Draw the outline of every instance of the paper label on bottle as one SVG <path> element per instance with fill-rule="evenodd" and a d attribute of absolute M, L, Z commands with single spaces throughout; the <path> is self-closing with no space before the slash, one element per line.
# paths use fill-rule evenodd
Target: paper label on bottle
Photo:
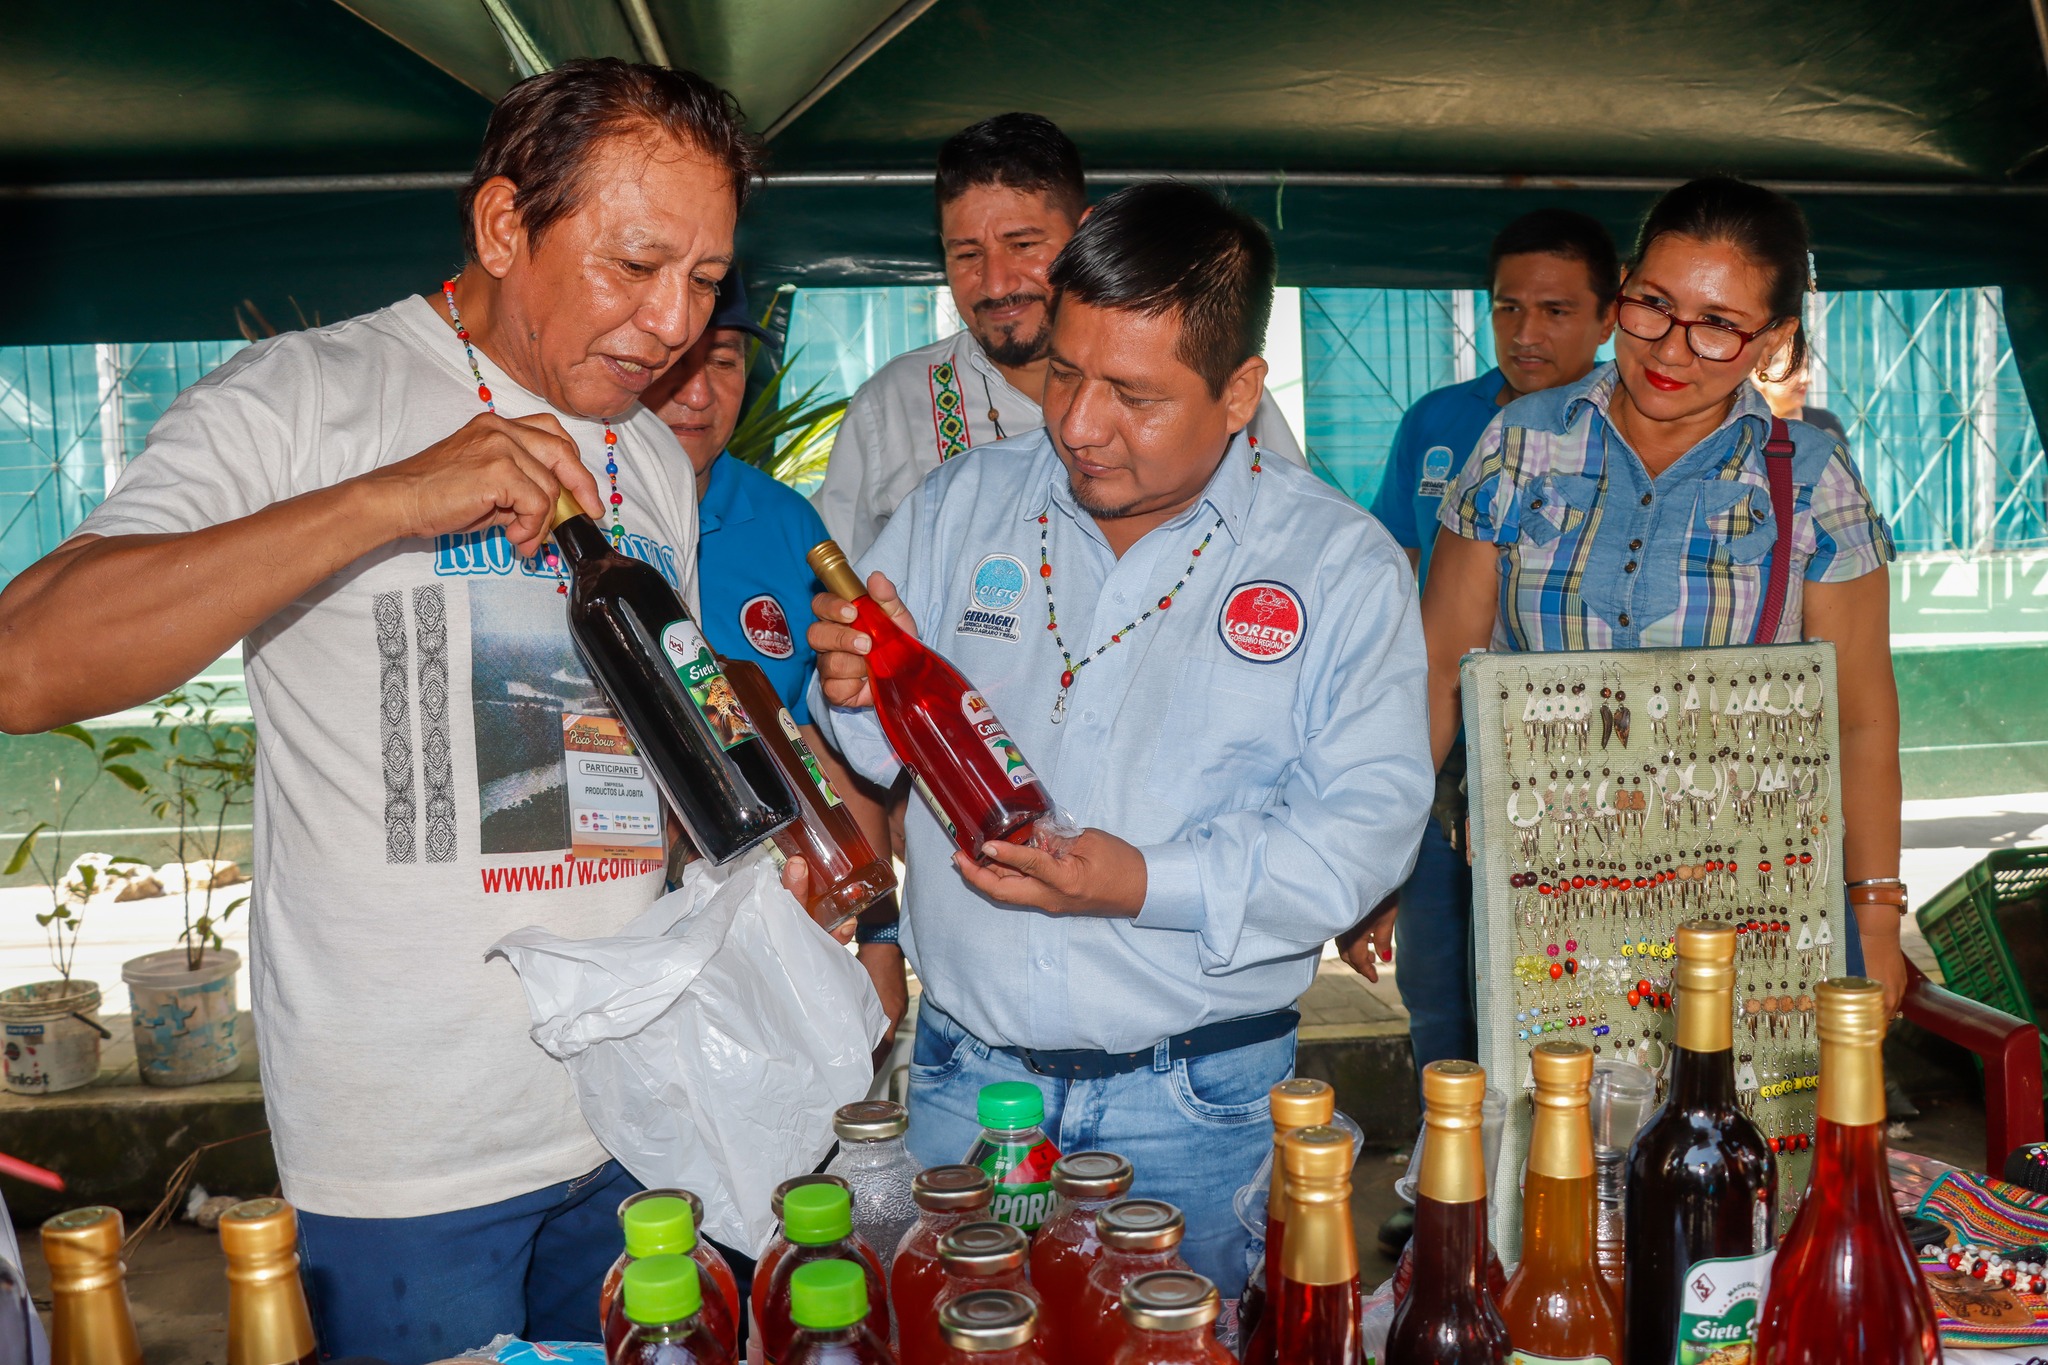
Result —
<path fill-rule="evenodd" d="M 729 750 L 756 733 L 704 637 L 693 622 L 686 618 L 669 623 L 660 633 L 662 649 L 722 749 Z"/>
<path fill-rule="evenodd" d="M 1037 780 L 1036 776 L 984 697 L 977 691 L 971 689 L 962 694 L 962 708 L 964 716 L 998 762 L 1013 788 L 1021 788 Z"/>
<path fill-rule="evenodd" d="M 842 800 L 835 791 L 813 752 L 803 738 L 800 730 L 786 708 L 778 708 L 778 718 L 781 729 L 796 751 L 813 783 L 824 798 L 828 808 L 843 804 Z"/>
<path fill-rule="evenodd" d="M 1741 1365 L 1749 1360 L 1754 1340 L 1755 1323 L 1768 1282 L 1775 1253 L 1774 1249 L 1748 1256 L 1712 1259 L 1694 1262 L 1682 1286 L 1678 1338 L 1674 1365 Z"/>
<path fill-rule="evenodd" d="M 573 860 L 660 858 L 663 828 L 660 798 L 619 718 L 563 711 L 562 742 L 570 826 L 570 855 Z"/>
<path fill-rule="evenodd" d="M 913 773 L 913 785 L 928 809 L 949 838 L 957 841 L 957 829 L 920 774 Z"/>
<path fill-rule="evenodd" d="M 1508 1365 L 1613 1365 L 1607 1356 L 1558 1357 L 1519 1350 L 1512 1350 L 1508 1358 Z"/>

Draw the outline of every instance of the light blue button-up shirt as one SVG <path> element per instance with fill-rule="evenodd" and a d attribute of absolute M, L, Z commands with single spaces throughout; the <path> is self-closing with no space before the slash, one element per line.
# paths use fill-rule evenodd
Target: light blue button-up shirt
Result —
<path fill-rule="evenodd" d="M 1081 822 L 1135 843 L 1147 858 L 1148 896 L 1136 919 L 1053 916 L 992 903 L 968 887 L 950 864 L 951 840 L 917 801 L 908 816 L 903 944 L 933 1003 L 990 1045 L 1131 1052 L 1198 1025 L 1285 1008 L 1311 983 L 1320 949 L 1406 879 L 1432 798 L 1423 642 L 1411 572 L 1397 545 L 1366 512 L 1303 469 L 1270 458 L 1256 475 L 1247 441 L 1237 437 L 1199 503 L 1115 557 L 1092 517 L 1079 509 L 1048 435 L 1040 431 L 980 447 L 935 469 L 902 505 L 857 569 L 883 572 L 897 585 L 923 636 L 980 688 L 1057 802 Z M 828 708 L 814 691 L 811 706 L 855 768 L 886 784 L 900 769 L 871 711 Z M 1048 622 L 1050 585 L 1062 637 L 1077 661 L 1120 630 L 1125 638 L 1078 671 L 1061 724 L 1050 719 L 1065 665 Z M 1187 574 L 1169 610 L 1156 605 Z M 1041 533 L 1053 575 L 1041 576 Z"/>

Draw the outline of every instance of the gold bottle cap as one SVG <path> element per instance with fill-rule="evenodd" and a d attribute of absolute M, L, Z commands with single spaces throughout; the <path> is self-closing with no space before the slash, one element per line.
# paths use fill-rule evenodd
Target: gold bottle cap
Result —
<path fill-rule="evenodd" d="M 1335 1113 L 1335 1090 L 1328 1082 L 1307 1078 L 1294 1078 L 1275 1084 L 1269 1093 L 1273 1124 L 1276 1132 L 1331 1123 Z"/>
<path fill-rule="evenodd" d="M 1179 1245 L 1185 1230 L 1184 1216 L 1177 1207 L 1167 1202 L 1149 1199 L 1125 1199 L 1111 1205 L 1096 1215 L 1097 1232 L 1106 1246 L 1122 1251 L 1144 1252 L 1169 1250 Z"/>
<path fill-rule="evenodd" d="M 849 602 L 867 594 L 860 579 L 850 565 L 844 552 L 834 539 L 819 542 L 807 553 L 806 559 L 827 591 Z"/>
<path fill-rule="evenodd" d="M 124 1237 L 123 1216 L 115 1209 L 104 1206 L 90 1206 L 61 1213 L 45 1221 L 40 1231 L 46 1255 L 54 1261 L 60 1256 L 68 1265 L 118 1258 Z"/>
<path fill-rule="evenodd" d="M 912 1198 L 921 1210 L 935 1212 L 954 1212 L 978 1210 L 989 1206 L 993 1196 L 993 1183 L 989 1174 L 978 1167 L 964 1164 L 949 1164 L 927 1168 L 913 1177 Z"/>
<path fill-rule="evenodd" d="M 1038 1308 L 1027 1296 L 1010 1290 L 977 1290 L 951 1299 L 939 1311 L 939 1323 L 946 1342 L 956 1350 L 967 1354 L 988 1353 L 1017 1349 L 1028 1344 L 1036 1333 Z"/>
<path fill-rule="evenodd" d="M 1127 1324 L 1138 1329 L 1161 1332 L 1187 1331 L 1207 1327 L 1220 1313 L 1220 1295 L 1214 1283 L 1192 1271 L 1166 1270 L 1140 1275 L 1123 1286 L 1120 1296 L 1122 1313 Z"/>
<path fill-rule="evenodd" d="M 1134 1172 L 1130 1162 L 1120 1155 L 1097 1150 L 1066 1154 L 1054 1163 L 1049 1179 L 1055 1192 L 1069 1199 L 1114 1199 L 1127 1193 L 1134 1180 Z"/>
<path fill-rule="evenodd" d="M 835 1112 L 833 1125 L 836 1136 L 843 1142 L 870 1142 L 903 1136 L 907 1128 L 907 1113 L 903 1105 L 888 1100 L 862 1100 L 843 1105 Z"/>
<path fill-rule="evenodd" d="M 943 1235 L 938 1242 L 939 1259 L 949 1273 L 955 1272 L 974 1277 L 990 1277 L 1023 1268 L 1028 1257 L 1029 1243 L 1023 1232 L 1012 1225 L 991 1221 L 980 1221 L 963 1225 Z"/>
<path fill-rule="evenodd" d="M 279 1198 L 261 1198 L 237 1203 L 221 1216 L 219 1230 L 223 1252 L 231 1259 L 267 1256 L 287 1252 L 296 1253 L 297 1235 L 295 1211 L 291 1205 Z"/>
<path fill-rule="evenodd" d="M 1448 1114 L 1470 1110 L 1475 1120 L 1483 1103 L 1486 1086 L 1486 1076 L 1483 1068 L 1474 1063 L 1460 1060 L 1446 1060 L 1431 1063 L 1423 1069 L 1422 1089 L 1425 1108 L 1433 1117 L 1440 1112 Z"/>
<path fill-rule="evenodd" d="M 1732 925 L 1709 920 L 1693 920 L 1680 924 L 1676 932 L 1676 964 L 1673 970 L 1673 982 L 1679 989 L 1732 991 L 1734 984 L 1735 933 Z"/>
<path fill-rule="evenodd" d="M 1836 1043 L 1859 1047 L 1881 1046 L 1888 1028 L 1882 985 L 1877 981 L 1855 977 L 1837 977 L 1821 981 L 1815 988 L 1818 1036 L 1823 1043 Z"/>
<path fill-rule="evenodd" d="M 1347 1178 L 1354 1163 L 1354 1151 L 1350 1135 L 1344 1131 L 1327 1125 L 1310 1125 L 1290 1131 L 1282 1140 L 1281 1153 L 1284 1172 L 1290 1180 L 1327 1181 Z"/>
<path fill-rule="evenodd" d="M 1577 1093 L 1581 1100 L 1585 1099 L 1593 1068 L 1593 1054 L 1586 1044 L 1561 1040 L 1553 1040 L 1538 1044 L 1531 1051 L 1532 1071 L 1540 1102 L 1542 1092 Z"/>
<path fill-rule="evenodd" d="M 566 488 L 561 488 L 558 492 L 547 522 L 547 530 L 550 534 L 565 521 L 574 516 L 587 516 L 574 494 Z"/>

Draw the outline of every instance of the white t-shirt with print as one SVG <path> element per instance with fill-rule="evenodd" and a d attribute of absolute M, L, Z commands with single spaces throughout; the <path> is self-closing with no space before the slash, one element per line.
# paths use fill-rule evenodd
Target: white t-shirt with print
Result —
<path fill-rule="evenodd" d="M 582 1117 L 567 1072 L 529 1039 L 529 1015 L 513 969 L 484 955 L 505 932 L 536 923 L 573 939 L 613 933 L 661 893 L 660 854 L 571 858 L 572 809 L 585 819 L 564 738 L 564 716 L 610 716 L 567 635 L 563 600 L 544 561 L 518 559 L 501 530 L 396 541 L 355 561 L 250 633 L 243 656 L 258 733 L 251 978 L 269 1120 L 285 1197 L 313 1213 L 355 1217 L 415 1217 L 491 1203 L 585 1173 L 607 1159 Z M 482 411 L 462 346 L 436 308 L 417 295 L 364 317 L 268 340 L 244 350 L 178 397 L 83 533 L 186 533 L 414 456 Z M 696 609 L 696 508 L 690 464 L 666 426 L 638 405 L 616 428 L 627 552 L 653 563 Z M 510 418 L 554 411 L 478 354 L 499 413 Z M 555 412 L 604 488 L 602 426 Z"/>

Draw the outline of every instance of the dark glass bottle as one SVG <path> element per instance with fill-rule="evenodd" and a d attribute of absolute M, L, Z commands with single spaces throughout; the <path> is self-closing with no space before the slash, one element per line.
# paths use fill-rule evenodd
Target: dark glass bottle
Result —
<path fill-rule="evenodd" d="M 558 497 L 552 534 L 569 574 L 568 624 L 583 661 L 619 715 L 641 759 L 699 851 L 714 864 L 726 863 L 798 818 L 797 798 L 783 779 L 683 601 L 654 567 L 613 549 L 606 536 L 565 491 Z"/>
<path fill-rule="evenodd" d="M 292 1206 L 281 1198 L 264 1198 L 236 1204 L 222 1215 L 218 1227 L 229 1286 L 227 1359 L 234 1365 L 312 1365 L 318 1358 L 307 1298 L 300 1278 L 296 1214 Z"/>
<path fill-rule="evenodd" d="M 1432 1063 L 1423 1070 L 1422 1084 L 1427 1131 L 1416 1189 L 1413 1276 L 1406 1297 L 1400 1301 L 1390 1327 L 1384 1359 L 1391 1365 L 1504 1365 L 1511 1346 L 1487 1276 L 1486 1189 L 1481 1112 L 1487 1079 L 1482 1068 L 1467 1061 L 1447 1060 Z M 1283 1337 L 1280 1359 L 1290 1360 Z"/>
<path fill-rule="evenodd" d="M 811 891 L 804 908 L 828 933 L 897 887 L 889 860 L 876 854 L 863 831 L 829 781 L 766 673 L 748 660 L 721 660 L 726 676 L 746 713 L 761 725 L 760 736 L 800 804 L 800 818 L 779 831 L 772 840 L 780 858 L 805 857 L 811 873 Z"/>
<path fill-rule="evenodd" d="M 1624 1353 L 1629 1365 L 1687 1365 L 1752 1343 L 1755 1312 L 1769 1277 L 1776 1222 L 1776 1168 L 1766 1140 L 1737 1104 L 1732 1051 L 1735 934 L 1732 925 L 1697 919 L 1678 926 L 1673 976 L 1677 1031 L 1666 1100 L 1637 1136 L 1630 1152 L 1625 1211 Z"/>
<path fill-rule="evenodd" d="M 1334 1089 L 1325 1081 L 1297 1077 L 1272 1086 L 1269 1097 L 1274 1136 L 1263 1260 L 1248 1282 L 1241 1308 L 1240 1327 L 1245 1343 L 1243 1358 L 1247 1365 L 1277 1365 L 1277 1324 L 1269 1310 L 1278 1299 L 1286 1224 L 1285 1172 L 1283 1150 L 1285 1136 L 1299 1128 L 1332 1123 L 1335 1111 Z"/>
<path fill-rule="evenodd" d="M 960 850 L 979 859 L 984 841 L 1024 842 L 1040 818 L 1052 814 L 1052 801 L 984 697 L 942 656 L 903 630 L 868 595 L 836 543 L 828 540 L 810 550 L 808 560 L 827 590 L 854 605 L 857 626 L 872 641 L 867 660 L 876 715 L 897 756 L 910 772 L 920 795 Z"/>
<path fill-rule="evenodd" d="M 1887 1026 L 1882 985 L 1856 977 L 1823 980 L 1816 989 L 1820 1061 L 1816 1142 L 1808 1191 L 1775 1258 L 1755 1338 L 1756 1365 L 1826 1365 L 1850 1359 L 1861 1365 L 1928 1365 L 1941 1359 L 1931 1298 L 1892 1198 L 1884 1133 L 1886 1118 L 1881 1049 Z"/>

